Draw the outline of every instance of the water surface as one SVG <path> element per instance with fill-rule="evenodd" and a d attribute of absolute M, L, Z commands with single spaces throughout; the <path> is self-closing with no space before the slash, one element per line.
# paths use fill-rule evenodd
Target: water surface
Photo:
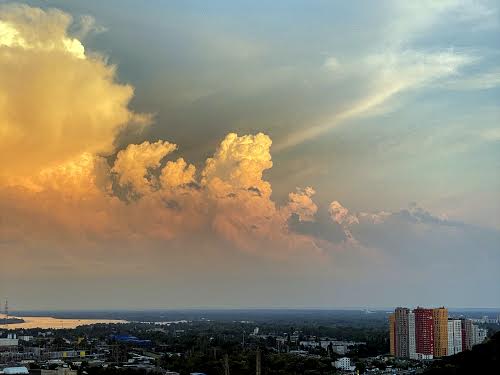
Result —
<path fill-rule="evenodd" d="M 10 329 L 30 329 L 34 328 L 51 329 L 72 329 L 78 326 L 97 324 L 101 323 L 105 324 L 120 323 L 128 323 L 124 320 L 104 319 L 65 319 L 49 317 L 40 317 L 38 316 L 34 317 L 25 316 L 17 318 L 25 320 L 23 323 L 18 323 L 5 325 L 5 328 Z M 3 314 L 0 314 L 0 318 L 2 318 Z"/>

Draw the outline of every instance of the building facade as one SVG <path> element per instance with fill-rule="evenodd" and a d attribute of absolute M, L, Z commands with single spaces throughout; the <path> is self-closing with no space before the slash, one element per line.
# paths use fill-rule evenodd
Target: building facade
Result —
<path fill-rule="evenodd" d="M 434 308 L 432 311 L 433 325 L 434 345 L 434 349 L 433 353 L 434 357 L 442 357 L 447 355 L 448 347 L 448 311 L 444 306 L 439 308 Z"/>
<path fill-rule="evenodd" d="M 448 322 L 448 350 L 447 354 L 452 355 L 456 354 L 462 351 L 462 338 L 461 321 L 457 319 L 449 319 Z"/>
<path fill-rule="evenodd" d="M 473 330 L 473 345 L 481 344 L 482 343 L 486 340 L 487 336 L 487 330 L 483 328 L 478 327 L 478 326 L 473 324 L 472 326 Z"/>
<path fill-rule="evenodd" d="M 389 316 L 389 325 L 390 345 L 390 354 L 394 356 L 396 355 L 396 350 L 395 345 L 396 347 L 395 330 L 395 315 L 396 314 L 392 313 Z"/>
<path fill-rule="evenodd" d="M 484 342 L 487 338 L 487 330 L 478 326 L 470 319 L 454 319 L 448 318 L 448 310 L 443 307 L 430 309 L 418 307 L 412 311 L 408 308 L 398 307 L 389 317 L 390 353 L 397 357 L 415 359 L 432 359 L 456 354 L 466 350 L 470 350 L 473 346 Z"/>
<path fill-rule="evenodd" d="M 338 369 L 340 369 L 346 371 L 353 371 L 355 368 L 355 366 L 353 366 L 352 367 L 350 358 L 346 357 L 341 357 L 343 358 L 340 358 L 334 362 L 334 366 Z"/>
<path fill-rule="evenodd" d="M 395 355 L 398 357 L 409 358 L 409 316 L 410 310 L 407 308 L 398 307 L 395 311 Z"/>
<path fill-rule="evenodd" d="M 409 329 L 408 351 L 409 355 L 408 355 L 410 359 L 417 359 L 416 344 L 416 336 L 415 319 L 415 315 L 412 311 L 408 315 L 408 331 Z"/>
<path fill-rule="evenodd" d="M 415 315 L 415 332 L 416 348 L 416 352 L 424 357 L 422 358 L 429 359 L 433 358 L 434 350 L 434 333 L 433 314 L 433 310 L 424 308 L 417 307 L 413 311 Z"/>
<path fill-rule="evenodd" d="M 461 319 L 462 342 L 462 351 L 469 350 L 471 350 L 474 344 L 474 340 L 473 325 L 471 320 L 465 319 Z"/>

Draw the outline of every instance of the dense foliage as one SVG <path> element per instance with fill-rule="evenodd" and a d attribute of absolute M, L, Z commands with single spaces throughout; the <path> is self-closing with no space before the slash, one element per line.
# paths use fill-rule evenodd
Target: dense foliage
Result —
<path fill-rule="evenodd" d="M 425 372 L 426 375 L 459 375 L 482 374 L 500 374 L 500 331 L 490 338 L 490 340 L 482 344 L 474 346 L 472 350 L 463 352 L 450 357 L 446 357 L 438 362 L 436 361 L 432 367 Z"/>

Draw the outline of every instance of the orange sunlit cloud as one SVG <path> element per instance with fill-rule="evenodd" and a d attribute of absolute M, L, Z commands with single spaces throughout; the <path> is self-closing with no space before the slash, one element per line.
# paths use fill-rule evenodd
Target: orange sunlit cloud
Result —
<path fill-rule="evenodd" d="M 43 10 L 21 5 L 2 6 L 0 24 L 0 160 L 4 161 L 0 168 L 0 179 L 37 172 L 42 168 L 72 159 L 84 152 L 94 153 L 108 153 L 113 151 L 113 143 L 118 132 L 126 125 L 132 123 L 145 124 L 149 116 L 135 114 L 127 108 L 134 91 L 131 86 L 117 83 L 115 79 L 115 67 L 107 64 L 103 57 L 86 53 L 81 42 L 67 35 L 67 30 L 71 22 L 71 16 L 57 10 Z"/>

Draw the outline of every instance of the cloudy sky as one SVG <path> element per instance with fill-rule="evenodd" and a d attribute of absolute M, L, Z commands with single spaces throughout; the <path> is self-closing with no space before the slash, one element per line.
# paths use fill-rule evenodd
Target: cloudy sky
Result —
<path fill-rule="evenodd" d="M 435 1 L 247 1 L 38 1 L 22 3 L 0 2 L 0 297 L 8 296 L 15 309 L 235 307 L 386 307 L 398 305 L 444 305 L 452 307 L 500 307 L 500 3 L 496 1 L 451 0 Z"/>

